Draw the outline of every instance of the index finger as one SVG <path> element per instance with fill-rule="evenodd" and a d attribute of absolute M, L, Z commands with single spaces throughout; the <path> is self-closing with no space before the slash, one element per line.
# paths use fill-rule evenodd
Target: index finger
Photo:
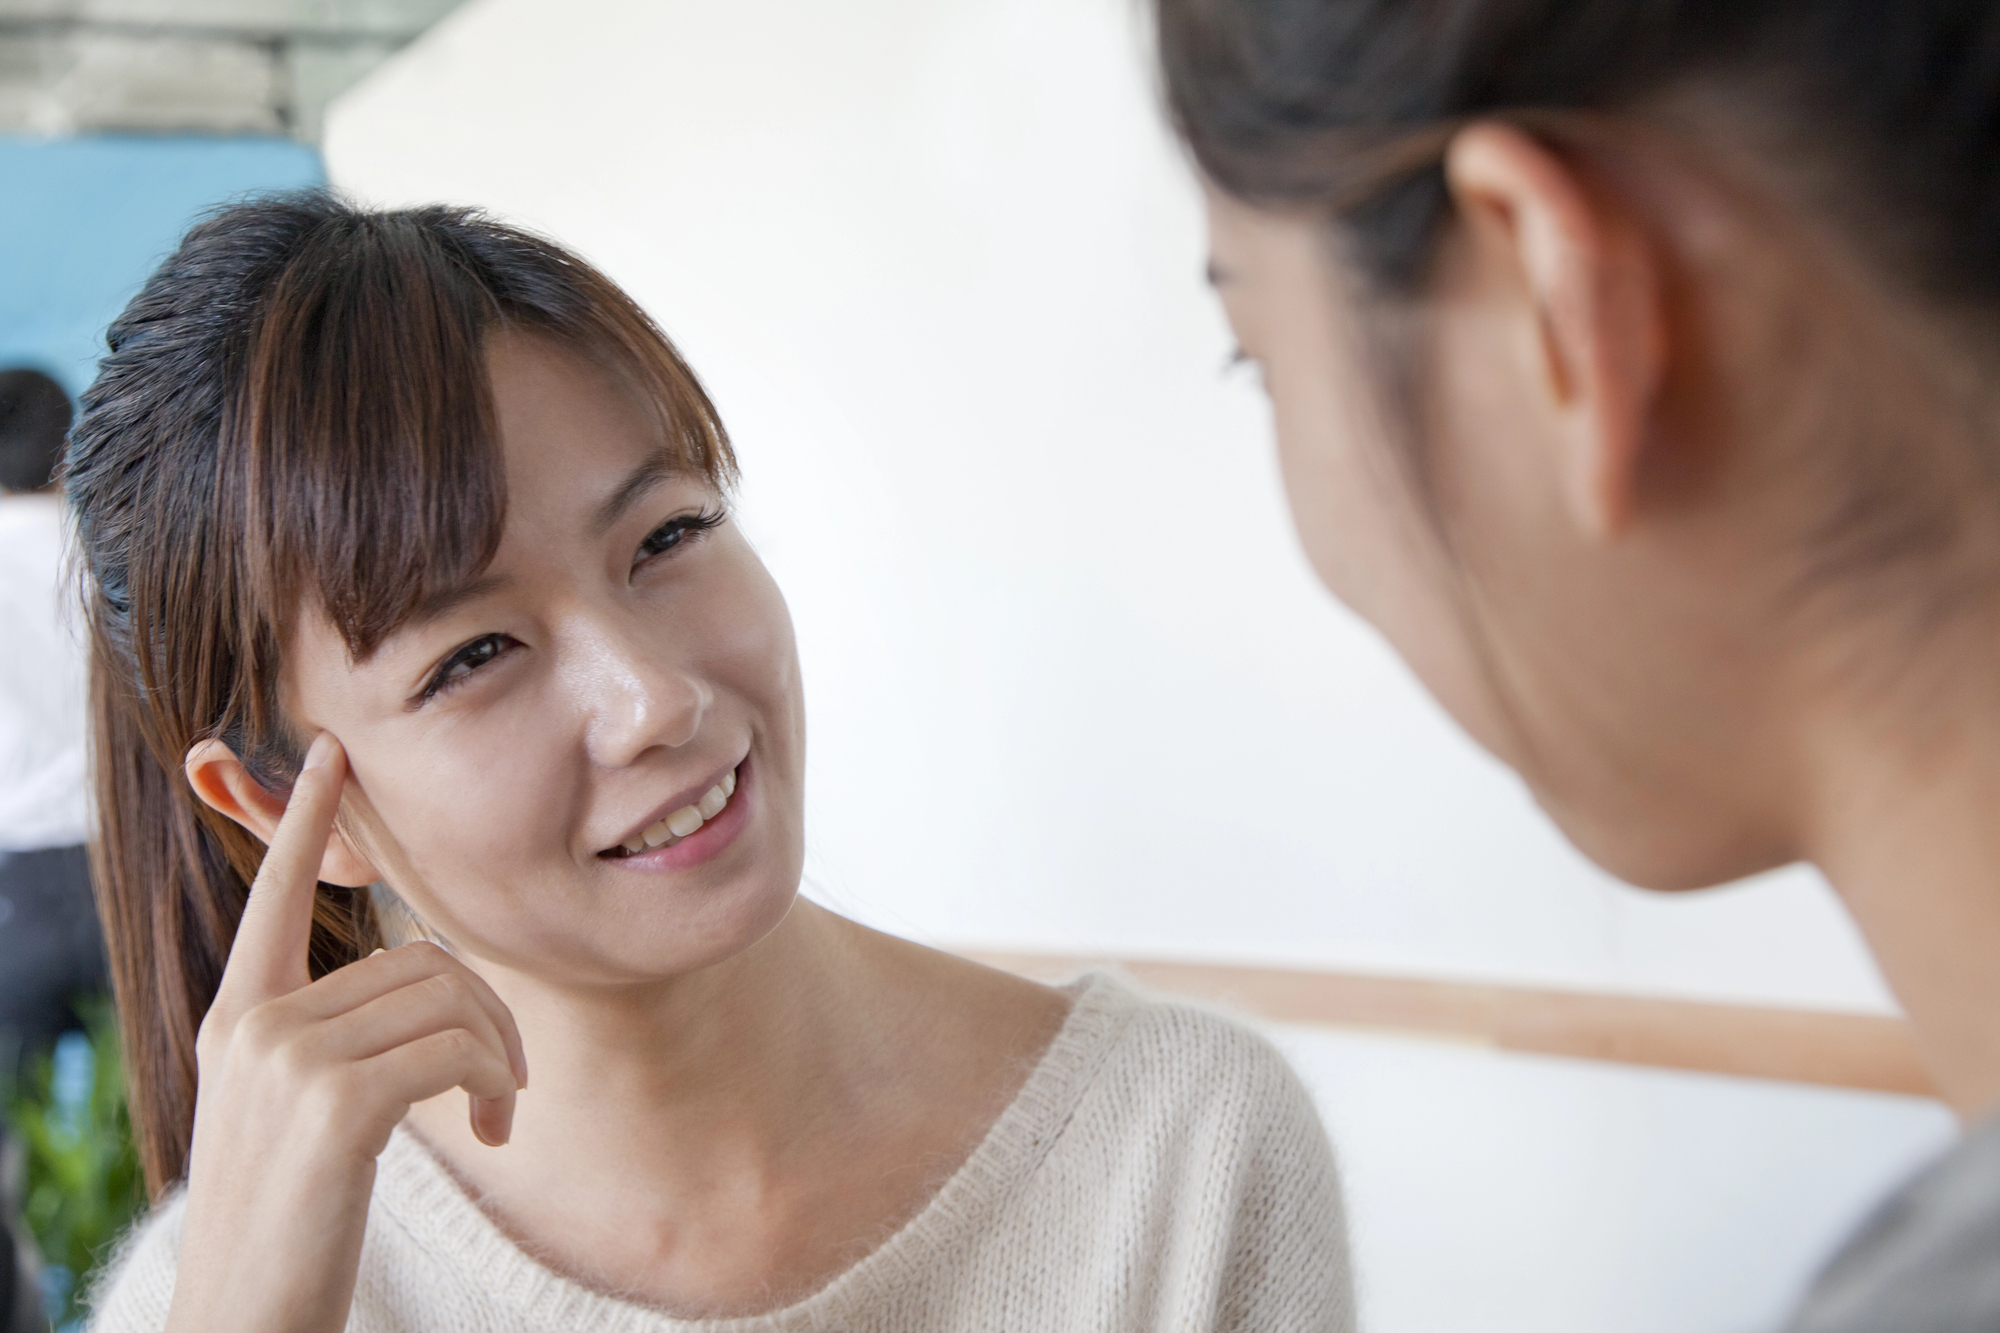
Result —
<path fill-rule="evenodd" d="M 225 968 L 221 989 L 240 1002 L 253 1004 L 288 994 L 308 984 L 308 947 L 318 872 L 332 833 L 346 774 L 344 750 L 331 732 L 321 732 L 311 745 L 251 889 Z"/>

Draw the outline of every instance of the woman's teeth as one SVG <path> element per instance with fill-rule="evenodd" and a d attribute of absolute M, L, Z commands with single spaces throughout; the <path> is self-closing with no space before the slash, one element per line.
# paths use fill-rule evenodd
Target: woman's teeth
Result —
<path fill-rule="evenodd" d="M 721 811 L 735 791 L 737 783 L 735 770 L 731 770 L 696 803 L 673 811 L 664 819 L 648 827 L 637 837 L 623 845 L 623 849 L 629 856 L 690 836 Z"/>

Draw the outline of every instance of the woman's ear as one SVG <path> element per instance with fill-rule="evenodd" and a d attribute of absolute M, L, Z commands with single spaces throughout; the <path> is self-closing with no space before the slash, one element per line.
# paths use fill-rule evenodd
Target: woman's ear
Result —
<path fill-rule="evenodd" d="M 1457 209 L 1473 239 L 1476 262 L 1505 268 L 1503 289 L 1519 293 L 1519 307 L 1560 449 L 1561 484 L 1574 522 L 1591 539 L 1608 540 L 1622 533 L 1635 511 L 1642 457 L 1665 365 L 1666 339 L 1654 243 L 1629 216 L 1594 194 L 1569 161 L 1536 138 L 1504 122 L 1477 122 L 1460 131 L 1448 146 L 1444 169 Z"/>
<path fill-rule="evenodd" d="M 191 787 L 202 802 L 240 825 L 268 846 L 286 809 L 286 798 L 271 793 L 256 780 L 233 751 L 216 739 L 207 739 L 196 743 L 187 754 L 183 768 Z M 317 878 L 325 883 L 364 888 L 381 877 L 367 859 L 356 852 L 336 824 L 323 855 Z"/>

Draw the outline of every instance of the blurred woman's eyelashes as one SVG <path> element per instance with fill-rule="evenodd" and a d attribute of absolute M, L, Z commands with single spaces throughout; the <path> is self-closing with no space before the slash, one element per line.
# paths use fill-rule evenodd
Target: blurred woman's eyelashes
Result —
<path fill-rule="evenodd" d="M 1263 371 L 1262 364 L 1239 344 L 1233 347 L 1220 369 L 1220 374 L 1225 378 L 1234 378 L 1247 370 L 1261 382 Z"/>
<path fill-rule="evenodd" d="M 420 707 L 461 684 L 477 671 L 519 646 L 519 641 L 507 634 L 495 632 L 477 637 L 460 646 L 441 662 L 412 702 L 412 707 Z M 729 518 L 726 508 L 715 506 L 672 517 L 654 529 L 642 540 L 634 566 L 666 555 L 722 525 Z"/>

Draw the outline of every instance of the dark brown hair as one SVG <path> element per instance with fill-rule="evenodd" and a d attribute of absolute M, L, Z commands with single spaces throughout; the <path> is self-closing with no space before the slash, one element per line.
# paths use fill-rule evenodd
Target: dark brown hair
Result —
<path fill-rule="evenodd" d="M 550 242 L 459 208 L 370 213 L 318 191 L 232 206 L 196 226 L 108 330 L 109 353 L 84 400 L 63 470 L 78 532 L 91 645 L 93 751 L 99 824 L 93 864 L 129 1064 L 134 1121 L 149 1182 L 156 1194 L 184 1174 L 196 1098 L 196 1032 L 215 994 L 264 845 L 194 797 L 181 768 L 196 741 L 220 737 L 270 790 L 287 791 L 303 756 L 277 705 L 282 652 L 300 615 L 323 612 L 360 659 L 429 598 L 473 578 L 492 559 L 503 528 L 505 497 L 484 348 L 496 329 L 528 330 L 586 355 L 636 388 L 681 465 L 724 486 L 735 468 L 724 429 L 696 378 L 653 322 L 607 278 Z M 368 953 L 381 936 L 368 893 L 320 885 L 309 953 L 315 977 Z"/>
<path fill-rule="evenodd" d="M 1757 143 L 1827 166 L 1836 183 L 1827 203 L 1851 216 L 1861 241 L 1928 296 L 1956 305 L 2000 305 L 2000 26 L 2000 8 L 1986 0 L 1155 0 L 1168 104 L 1177 126 L 1208 177 L 1224 190 L 1253 203 L 1319 208 L 1334 221 L 1361 271 L 1379 291 L 1403 295 L 1422 285 L 1449 201 L 1438 159 L 1453 127 L 1481 117 L 1527 120 L 1552 113 L 1620 113 L 1689 89 L 1716 93 Z"/>
<path fill-rule="evenodd" d="M 48 374 L 29 368 L 0 369 L 0 491 L 33 493 L 50 485 L 74 411 L 68 393 Z"/>

